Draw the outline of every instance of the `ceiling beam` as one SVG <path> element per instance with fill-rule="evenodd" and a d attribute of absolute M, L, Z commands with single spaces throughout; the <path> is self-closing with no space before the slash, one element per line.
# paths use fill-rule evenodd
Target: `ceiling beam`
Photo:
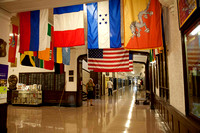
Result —
<path fill-rule="evenodd" d="M 140 55 L 149 56 L 149 53 L 147 52 L 135 51 L 130 51 L 130 53 L 136 55 Z"/>
<path fill-rule="evenodd" d="M 133 61 L 133 63 L 143 64 L 146 65 L 146 63 L 144 62 L 137 61 Z"/>

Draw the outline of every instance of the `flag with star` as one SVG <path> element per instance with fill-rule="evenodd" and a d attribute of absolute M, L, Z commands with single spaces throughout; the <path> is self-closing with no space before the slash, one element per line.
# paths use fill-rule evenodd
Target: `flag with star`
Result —
<path fill-rule="evenodd" d="M 93 3 L 91 3 L 87 4 L 87 14 L 88 32 L 88 36 L 87 34 L 88 42 L 88 49 L 94 49 L 113 48 L 120 48 L 121 46 L 121 25 L 120 6 L 120 0 L 107 0 L 109 1 L 104 1 Z"/>
<path fill-rule="evenodd" d="M 124 72 L 131 71 L 134 70 L 130 67 L 132 67 L 131 61 L 129 64 L 129 60 L 131 60 L 131 58 L 129 58 L 129 51 L 128 51 L 123 48 L 111 48 L 107 49 L 88 49 L 88 69 L 97 72 Z"/>

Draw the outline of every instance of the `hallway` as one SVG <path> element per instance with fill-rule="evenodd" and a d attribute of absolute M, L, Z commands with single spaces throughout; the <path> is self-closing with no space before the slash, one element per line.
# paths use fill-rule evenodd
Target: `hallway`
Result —
<path fill-rule="evenodd" d="M 103 133 L 164 133 L 165 131 L 161 122 L 156 114 L 152 111 L 148 105 L 135 105 L 134 87 L 127 87 L 114 93 L 113 97 L 104 96 L 100 99 L 95 100 L 94 105 L 96 106 L 91 106 L 87 107 L 87 103 L 85 101 L 82 107 L 58 107 L 52 106 L 30 107 L 15 106 L 9 105 L 8 108 L 8 124 L 7 122 L 8 129 L 8 133 Z"/>

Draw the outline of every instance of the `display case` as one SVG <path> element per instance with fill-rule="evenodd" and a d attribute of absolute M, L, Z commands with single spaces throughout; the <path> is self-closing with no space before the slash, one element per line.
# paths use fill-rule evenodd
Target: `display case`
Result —
<path fill-rule="evenodd" d="M 34 90 L 35 91 L 25 90 L 13 90 L 12 93 L 12 104 L 14 105 L 18 104 L 16 105 L 38 105 L 42 104 L 42 91 Z"/>

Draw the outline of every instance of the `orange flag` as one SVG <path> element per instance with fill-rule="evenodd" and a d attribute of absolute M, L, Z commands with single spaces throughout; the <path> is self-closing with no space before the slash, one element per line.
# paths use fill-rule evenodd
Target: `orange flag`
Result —
<path fill-rule="evenodd" d="M 141 1 L 135 0 L 124 0 L 124 39 L 125 37 L 124 42 L 125 49 L 134 50 L 151 49 L 158 48 L 163 46 L 162 39 L 162 34 L 161 15 L 161 6 L 158 0 L 152 0 L 146 1 L 148 0 L 139 0 Z"/>

